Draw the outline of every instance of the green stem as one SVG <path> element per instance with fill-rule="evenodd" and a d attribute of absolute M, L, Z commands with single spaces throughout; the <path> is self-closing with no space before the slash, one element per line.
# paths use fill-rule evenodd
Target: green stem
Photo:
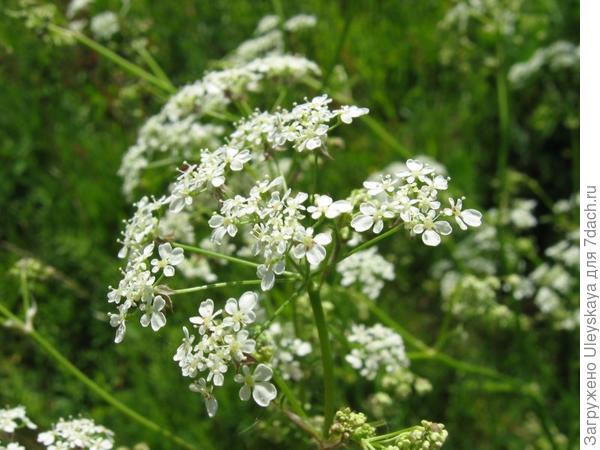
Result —
<path fill-rule="evenodd" d="M 140 55 L 144 61 L 152 71 L 156 77 L 160 79 L 167 84 L 173 89 L 175 89 L 166 73 L 162 69 L 156 60 L 152 55 L 145 47 L 140 45 L 137 49 Z"/>
<path fill-rule="evenodd" d="M 138 77 L 171 94 L 177 90 L 169 83 L 163 80 L 150 73 L 144 69 L 122 57 L 111 50 L 79 32 L 63 28 L 50 23 L 49 28 L 52 31 L 68 35 L 72 37 L 80 43 L 95 51 L 113 62 L 126 71 Z"/>
<path fill-rule="evenodd" d="M 37 344 L 52 358 L 53 358 L 64 371 L 74 377 L 97 395 L 108 403 L 114 408 L 149 430 L 158 433 L 183 448 L 191 450 L 197 449 L 197 447 L 169 431 L 164 429 L 158 424 L 152 421 L 129 407 L 123 403 L 97 384 L 82 372 L 64 356 L 44 337 L 32 329 L 26 333 Z M 16 323 L 23 325 L 21 321 L 11 312 L 4 305 L 0 304 L 0 312 L 9 319 Z M 206 446 L 208 441 L 204 439 Z"/>
<path fill-rule="evenodd" d="M 224 260 L 249 267 L 257 268 L 259 264 L 247 260 L 216 252 L 198 247 L 193 246 L 176 242 L 172 242 L 172 245 L 183 249 L 191 252 L 201 254 L 212 258 Z M 282 274 L 291 277 L 299 278 L 301 276 L 299 274 L 287 271 Z"/>
<path fill-rule="evenodd" d="M 324 396 L 324 416 L 323 432 L 326 436 L 333 422 L 334 414 L 334 378 L 333 359 L 330 344 L 328 331 L 319 291 L 313 287 L 309 285 L 308 293 L 318 333 L 320 347 L 324 381 L 323 380 Z"/>
<path fill-rule="evenodd" d="M 508 212 L 508 203 L 509 199 L 508 184 L 508 168 L 510 133 L 510 120 L 508 92 L 506 74 L 502 63 L 503 59 L 503 55 L 499 45 L 497 51 L 497 57 L 500 64 L 496 73 L 496 85 L 498 116 L 500 137 L 500 145 L 497 162 L 497 169 L 498 191 L 497 198 L 501 222 L 498 235 L 500 246 L 500 260 L 504 274 L 507 270 L 506 245 L 506 233 L 505 226 L 503 222 Z"/>
<path fill-rule="evenodd" d="M 291 410 L 300 417 L 305 420 L 309 417 L 303 409 L 300 402 L 293 392 L 289 386 L 285 381 L 278 373 L 274 372 L 273 377 L 274 380 L 279 387 L 281 391 L 286 397 L 289 403 Z"/>
<path fill-rule="evenodd" d="M 166 293 L 170 296 L 178 295 L 197 292 L 203 291 L 215 288 L 220 288 L 237 286 L 260 285 L 262 280 L 242 280 L 240 281 L 221 282 L 209 284 L 188 288 L 171 290 Z"/>
<path fill-rule="evenodd" d="M 336 46 L 334 56 L 331 63 L 328 68 L 323 78 L 323 89 L 326 89 L 328 85 L 336 65 L 340 58 L 343 47 L 349 33 L 351 23 L 353 17 L 352 12 L 352 8 L 348 7 L 346 11 L 342 32 L 341 33 Z"/>
<path fill-rule="evenodd" d="M 374 245 L 380 241 L 398 232 L 403 228 L 403 223 L 390 229 L 384 233 L 379 235 L 374 238 L 367 241 L 359 245 L 353 249 L 342 256 L 338 262 L 339 262 L 356 253 L 361 251 Z"/>

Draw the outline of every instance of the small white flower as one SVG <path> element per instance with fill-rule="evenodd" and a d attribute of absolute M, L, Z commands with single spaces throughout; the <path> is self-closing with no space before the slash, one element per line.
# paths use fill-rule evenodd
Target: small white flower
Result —
<path fill-rule="evenodd" d="M 170 243 L 163 243 L 158 248 L 159 255 L 161 259 L 154 259 L 151 261 L 152 269 L 152 273 L 156 273 L 162 269 L 163 273 L 167 277 L 172 277 L 175 273 L 175 268 L 173 267 L 184 261 L 184 251 L 180 247 L 173 249 Z"/>
<path fill-rule="evenodd" d="M 308 213 L 310 213 L 312 219 L 319 219 L 323 214 L 326 218 L 333 219 L 345 213 L 350 213 L 352 210 L 352 206 L 350 202 L 346 200 L 333 201 L 333 199 L 327 195 L 323 195 L 315 194 L 315 205 L 312 205 L 307 208 Z"/>
<path fill-rule="evenodd" d="M 17 429 L 25 426 L 31 429 L 35 429 L 38 427 L 26 416 L 26 410 L 24 406 L 19 406 L 12 408 L 0 409 L 0 431 L 11 434 Z"/>
<path fill-rule="evenodd" d="M 343 105 L 338 111 L 340 120 L 346 124 L 351 124 L 354 118 L 360 117 L 369 113 L 369 109 L 368 108 L 353 106 L 355 105 Z"/>
<path fill-rule="evenodd" d="M 227 147 L 224 151 L 224 162 L 229 165 L 230 169 L 233 171 L 239 171 L 243 170 L 244 165 L 252 159 L 252 155 L 251 155 L 249 150 L 241 150 L 241 151 L 236 148 L 231 147 Z"/>
<path fill-rule="evenodd" d="M 200 393 L 204 399 L 206 409 L 209 416 L 211 418 L 215 416 L 218 408 L 218 403 L 212 392 L 212 387 L 208 387 L 206 380 L 204 378 L 200 378 L 193 383 L 188 387 L 194 392 Z"/>
<path fill-rule="evenodd" d="M 310 228 L 298 230 L 294 239 L 299 243 L 292 248 L 292 254 L 295 258 L 300 259 L 306 257 L 307 260 L 311 265 L 316 266 L 324 260 L 326 256 L 326 251 L 325 246 L 329 245 L 332 240 L 330 232 L 320 233 L 313 237 L 314 230 Z"/>
<path fill-rule="evenodd" d="M 214 228 L 211 238 L 215 243 L 221 243 L 223 239 L 226 234 L 233 238 L 237 233 L 238 229 L 234 222 L 233 218 L 226 216 L 222 216 L 218 214 L 214 214 L 209 220 L 208 223 L 211 228 Z"/>
<path fill-rule="evenodd" d="M 408 159 L 406 163 L 407 170 L 399 173 L 396 175 L 400 178 L 406 178 L 407 183 L 414 183 L 416 179 L 423 181 L 427 175 L 431 174 L 435 170 L 430 167 L 425 165 L 421 162 L 413 159 Z"/>
<path fill-rule="evenodd" d="M 119 314 L 109 313 L 109 319 L 111 327 L 117 328 L 115 337 L 114 342 L 119 344 L 123 340 L 126 330 L 126 318 L 129 308 L 129 306 L 126 302 L 118 307 Z"/>
<path fill-rule="evenodd" d="M 282 260 L 277 260 L 266 264 L 262 264 L 257 267 L 257 275 L 261 280 L 261 290 L 266 291 L 271 290 L 274 285 L 275 281 L 275 275 L 281 275 L 285 270 L 285 262 Z"/>
<path fill-rule="evenodd" d="M 212 299 L 207 299 L 201 303 L 198 309 L 199 315 L 190 318 L 189 320 L 192 324 L 197 325 L 199 332 L 201 335 L 209 331 L 213 331 L 216 327 L 215 318 L 219 316 L 222 312 L 221 310 L 215 311 L 214 308 L 214 303 Z"/>
<path fill-rule="evenodd" d="M 463 199 L 459 198 L 455 200 L 453 198 L 449 198 L 450 208 L 445 208 L 443 213 L 447 216 L 453 216 L 456 222 L 462 230 L 466 230 L 468 226 L 475 227 L 481 226 L 482 222 L 482 214 L 478 211 L 474 209 L 470 209 L 462 210 L 462 203 Z"/>
<path fill-rule="evenodd" d="M 392 211 L 383 209 L 370 202 L 365 202 L 360 205 L 360 213 L 352 219 L 351 225 L 354 230 L 358 232 L 365 232 L 372 228 L 374 233 L 379 234 L 383 229 L 384 224 L 383 219 L 386 218 L 390 218 L 394 217 L 394 213 Z"/>
<path fill-rule="evenodd" d="M 446 221 L 436 221 L 436 211 L 430 210 L 427 215 L 422 217 L 422 222 L 415 225 L 411 231 L 415 234 L 421 234 L 423 243 L 429 246 L 436 246 L 440 244 L 441 240 L 440 235 L 449 235 L 452 231 L 450 224 Z"/>
<path fill-rule="evenodd" d="M 151 303 L 149 302 L 141 305 L 140 309 L 141 308 L 144 312 L 140 319 L 140 324 L 144 327 L 151 325 L 153 331 L 157 331 L 161 328 L 166 324 L 166 317 L 162 311 L 164 308 L 166 303 L 162 296 L 158 295 L 153 298 Z"/>
<path fill-rule="evenodd" d="M 224 342 L 229 346 L 229 350 L 231 355 L 236 361 L 240 362 L 245 359 L 245 354 L 250 354 L 254 352 L 256 345 L 256 341 L 249 338 L 249 332 L 246 330 L 242 330 L 233 335 L 234 334 L 229 334 L 224 337 Z"/>
<path fill-rule="evenodd" d="M 243 401 L 249 400 L 251 396 L 259 406 L 266 407 L 277 397 L 277 390 L 275 386 L 269 382 L 272 376 L 272 369 L 268 366 L 261 363 L 256 368 L 253 374 L 250 373 L 250 369 L 247 365 L 242 367 L 242 373 L 235 374 L 235 381 L 243 384 L 239 392 L 240 399 Z"/>
<path fill-rule="evenodd" d="M 223 321 L 223 325 L 232 327 L 234 331 L 238 331 L 243 326 L 245 326 L 254 322 L 256 318 L 256 314 L 253 310 L 257 304 L 258 300 L 258 295 L 254 292 L 249 291 L 242 294 L 239 301 L 233 298 L 228 299 L 225 306 L 225 311 L 229 316 L 225 317 Z"/>

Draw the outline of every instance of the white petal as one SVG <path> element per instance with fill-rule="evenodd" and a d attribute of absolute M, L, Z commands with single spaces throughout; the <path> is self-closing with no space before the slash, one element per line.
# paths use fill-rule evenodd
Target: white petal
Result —
<path fill-rule="evenodd" d="M 157 312 L 162 310 L 164 307 L 166 303 L 162 296 L 155 296 L 153 302 L 152 309 Z"/>
<path fill-rule="evenodd" d="M 206 317 L 212 315 L 214 310 L 214 303 L 212 299 L 207 299 L 201 303 L 199 308 L 198 310 L 201 317 Z"/>
<path fill-rule="evenodd" d="M 422 169 L 423 168 L 423 164 L 417 160 L 409 159 L 406 163 L 407 168 L 411 171 L 417 171 Z"/>
<path fill-rule="evenodd" d="M 291 252 L 294 257 L 298 259 L 300 259 L 304 257 L 306 252 L 305 248 L 303 244 L 297 244 L 297 245 L 293 247 Z"/>
<path fill-rule="evenodd" d="M 373 223 L 373 217 L 371 216 L 359 215 L 352 220 L 351 225 L 354 230 L 358 232 L 362 232 L 366 231 L 372 227 Z"/>
<path fill-rule="evenodd" d="M 448 235 L 452 233 L 452 228 L 450 224 L 446 221 L 439 221 L 435 223 L 435 228 L 437 232 L 443 235 Z"/>
<path fill-rule="evenodd" d="M 315 244 L 310 248 L 306 254 L 306 258 L 311 265 L 317 265 L 321 263 L 325 259 L 326 255 L 326 250 L 321 245 Z"/>
<path fill-rule="evenodd" d="M 241 387 L 239 393 L 240 399 L 243 401 L 248 401 L 251 395 L 251 390 L 249 386 L 245 385 Z"/>
<path fill-rule="evenodd" d="M 205 398 L 205 403 L 206 409 L 208 414 L 211 418 L 215 416 L 218 408 L 218 403 L 216 399 L 217 398 L 210 396 L 212 397 Z"/>
<path fill-rule="evenodd" d="M 422 241 L 423 241 L 425 245 L 432 246 L 436 246 L 440 244 L 441 240 L 441 239 L 440 235 L 436 232 L 432 230 L 427 230 L 423 232 L 422 237 Z"/>
<path fill-rule="evenodd" d="M 346 213 L 350 213 L 352 210 L 352 205 L 349 201 L 345 200 L 341 200 L 332 203 L 327 210 L 325 214 L 326 218 L 333 218 L 337 217 L 342 214 Z"/>
<path fill-rule="evenodd" d="M 159 244 L 158 251 L 159 254 L 162 259 L 167 259 L 171 253 L 172 249 L 170 243 L 164 243 L 160 245 Z"/>
<path fill-rule="evenodd" d="M 257 381 L 267 381 L 271 379 L 273 373 L 272 369 L 268 366 L 262 363 L 258 364 L 254 372 L 254 379 Z"/>
<path fill-rule="evenodd" d="M 332 239 L 331 234 L 331 232 L 326 232 L 324 233 L 320 233 L 315 236 L 314 239 L 315 242 L 320 245 L 325 246 L 331 243 Z"/>
<path fill-rule="evenodd" d="M 228 299 L 224 308 L 227 313 L 231 315 L 233 315 L 238 309 L 237 301 L 233 298 L 229 298 L 231 299 Z"/>
<path fill-rule="evenodd" d="M 245 311 L 249 311 L 253 309 L 257 303 L 258 297 L 256 293 L 251 291 L 247 291 L 241 296 L 239 300 L 239 304 L 240 310 Z"/>
<path fill-rule="evenodd" d="M 362 203 L 360 206 L 360 212 L 365 215 L 372 216 L 375 214 L 377 210 L 375 206 L 371 203 Z"/>
<path fill-rule="evenodd" d="M 267 407 L 271 401 L 275 399 L 277 395 L 277 391 L 275 387 L 272 383 L 266 382 L 257 382 L 254 387 L 252 394 L 253 398 L 258 405 L 263 407 Z"/>
<path fill-rule="evenodd" d="M 151 319 L 151 324 L 153 331 L 157 331 L 161 328 L 166 325 L 166 320 L 165 315 L 161 312 L 156 313 L 152 314 Z"/>
<path fill-rule="evenodd" d="M 222 216 L 218 215 L 214 215 L 209 219 L 208 223 L 211 228 L 215 228 L 220 226 L 223 224 L 224 220 L 224 219 Z"/>
<path fill-rule="evenodd" d="M 175 274 L 175 270 L 173 266 L 169 265 L 168 264 L 165 268 L 164 266 L 163 272 L 166 277 L 173 277 Z"/>
<path fill-rule="evenodd" d="M 467 209 L 461 212 L 461 217 L 467 225 L 474 227 L 479 227 L 482 222 L 482 213 L 474 209 Z"/>

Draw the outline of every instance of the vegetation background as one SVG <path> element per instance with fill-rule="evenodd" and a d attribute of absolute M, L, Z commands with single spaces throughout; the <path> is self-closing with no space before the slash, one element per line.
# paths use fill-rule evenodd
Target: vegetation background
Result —
<path fill-rule="evenodd" d="M 156 335 L 131 326 L 126 345 L 113 345 L 113 331 L 105 320 L 107 286 L 117 280 L 117 235 L 132 209 L 121 193 L 121 181 L 116 173 L 122 156 L 146 118 L 159 110 L 162 102 L 141 88 L 140 82 L 83 46 L 49 46 L 19 21 L 0 12 L 0 299 L 4 304 L 18 305 L 20 281 L 8 272 L 19 258 L 28 254 L 55 268 L 60 274 L 32 287 L 39 310 L 35 326 L 96 382 L 113 390 L 122 401 L 195 443 L 209 436 L 214 448 L 293 448 L 291 443 L 277 443 L 254 431 L 268 413 L 237 402 L 233 391 L 221 396 L 219 417 L 208 420 L 200 397 L 190 393 L 170 357 L 181 336 L 178 327 L 168 327 Z M 498 153 L 502 140 L 495 73 L 509 69 L 491 63 L 499 43 L 479 37 L 468 50 L 461 46 L 461 34 L 440 30 L 438 25 L 454 2 L 429 0 L 343 2 L 307 0 L 281 3 L 287 17 L 300 12 L 317 16 L 318 27 L 302 37 L 301 49 L 326 70 L 341 63 L 349 74 L 355 103 L 366 107 L 400 143 L 391 145 L 360 123 L 341 132 L 349 147 L 336 158 L 335 167 L 322 177 L 330 192 L 347 192 L 348 186 L 358 186 L 369 173 L 411 155 L 428 155 L 447 166 L 457 188 L 484 212 L 498 203 Z M 116 51 L 127 55 L 136 32 L 147 37 L 153 54 L 176 86 L 197 79 L 218 59 L 251 35 L 260 17 L 273 12 L 272 2 L 231 0 L 131 1 L 128 21 L 114 43 Z M 578 189 L 578 73 L 559 79 L 544 77 L 520 90 L 509 88 L 510 131 L 508 135 L 510 196 L 537 197 L 519 182 L 516 174 L 527 174 L 550 200 L 566 198 Z M 423 418 L 445 423 L 451 435 L 445 449 L 517 449 L 548 448 L 529 433 L 530 401 L 486 387 L 481 381 L 432 362 L 413 363 L 435 386 L 430 394 L 397 403 L 392 423 L 406 427 Z M 38 423 L 45 427 L 58 418 L 84 412 L 115 431 L 119 443 L 130 445 L 143 440 L 153 448 L 169 448 L 169 444 L 118 414 L 76 380 L 64 373 L 30 341 L 12 330 L 0 329 L 0 404 L 24 404 Z M 578 385 L 576 333 L 551 333 L 533 328 L 525 339 L 510 330 L 475 328 L 478 345 L 458 350 L 462 357 L 544 385 L 545 408 L 566 438 L 563 448 L 577 448 Z M 441 322 L 440 301 L 428 286 L 431 263 L 448 249 L 428 249 L 391 243 L 402 268 L 379 301 L 388 313 L 427 342 L 431 342 Z M 579 6 L 577 1 L 527 0 L 520 13 L 534 21 L 523 39 L 507 42 L 504 60 L 512 63 L 528 59 L 537 48 L 560 39 L 579 43 Z M 359 408 L 370 388 L 344 371 L 350 404 Z M 550 220 L 540 222 L 532 234 L 535 245 L 543 247 L 554 241 Z M 120 10 L 120 1 L 95 1 L 91 10 Z M 535 213 L 541 217 L 551 212 L 541 201 Z M 1 9 L 16 8 L 16 2 L 8 0 Z M 456 51 L 443 61 L 448 46 Z"/>

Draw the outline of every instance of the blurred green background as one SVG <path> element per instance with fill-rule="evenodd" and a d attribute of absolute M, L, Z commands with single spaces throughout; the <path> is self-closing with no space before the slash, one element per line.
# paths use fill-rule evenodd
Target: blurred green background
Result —
<path fill-rule="evenodd" d="M 140 87 L 140 82 L 83 46 L 52 47 L 17 20 L 0 13 L 0 302 L 17 307 L 19 295 L 19 280 L 8 273 L 11 266 L 26 254 L 54 267 L 61 275 L 32 286 L 39 310 L 35 326 L 96 382 L 113 390 L 121 400 L 194 442 L 204 430 L 216 448 L 297 448 L 288 442 L 277 445 L 252 431 L 268 413 L 235 400 L 235 387 L 222 395 L 218 419 L 207 420 L 201 397 L 191 394 L 170 356 L 180 338 L 179 327 L 167 327 L 159 335 L 132 326 L 125 344 L 113 345 L 113 331 L 105 321 L 107 285 L 117 282 L 117 235 L 132 209 L 121 193 L 121 179 L 116 175 L 122 156 L 146 118 L 159 110 L 162 102 Z M 308 0 L 282 3 L 286 17 L 301 12 L 318 16 L 317 29 L 302 36 L 301 49 L 326 70 L 336 62 L 347 68 L 356 105 L 366 106 L 406 150 L 387 144 L 360 122 L 341 131 L 349 150 L 340 153 L 324 181 L 331 192 L 347 192 L 349 186 L 358 186 L 368 174 L 408 155 L 429 155 L 447 166 L 457 189 L 484 211 L 497 205 L 497 164 L 502 135 L 499 123 L 496 73 L 530 57 L 537 48 L 561 40 L 579 43 L 579 6 L 577 1 L 529 0 L 519 5 L 520 34 L 497 38 L 471 31 L 469 46 L 457 30 L 442 30 L 438 24 L 455 2 L 427 0 L 342 2 Z M 260 17 L 273 12 L 271 1 L 166 1 L 132 0 L 122 31 L 110 45 L 121 54 L 132 57 L 131 40 L 143 34 L 148 40 L 153 54 L 176 86 L 198 79 L 210 65 L 251 35 Z M 510 196 L 536 197 L 515 179 L 518 173 L 528 174 L 553 201 L 570 196 L 578 187 L 578 73 L 544 71 L 524 88 L 509 87 L 510 134 L 508 139 Z M 450 432 L 447 449 L 504 449 L 547 448 L 530 437 L 524 424 L 531 406 L 509 394 L 473 389 L 472 382 L 443 366 L 414 363 L 433 382 L 433 393 L 398 403 L 394 423 L 406 427 L 424 418 L 445 423 Z M 0 405 L 24 404 L 39 424 L 46 427 L 58 417 L 86 413 L 116 432 L 119 443 L 147 442 L 153 448 L 170 448 L 170 444 L 113 411 L 74 379 L 64 374 L 30 341 L 9 329 L 0 329 Z M 549 379 L 545 406 L 570 442 L 565 446 L 576 449 L 578 402 L 574 334 L 539 331 L 534 340 L 534 357 L 513 340 L 510 332 L 482 333 L 480 349 L 470 349 L 467 355 L 512 375 Z M 424 290 L 433 257 L 427 249 L 417 249 L 381 302 L 389 312 L 427 342 L 439 323 L 439 302 Z M 550 225 L 542 221 L 533 233 L 536 244 L 543 247 L 554 239 Z M 93 11 L 120 10 L 122 3 L 97 1 L 89 8 Z M 348 398 L 358 405 L 366 386 L 348 391 Z M 1 7 L 5 12 L 19 5 L 10 0 Z M 541 203 L 535 213 L 541 216 L 550 211 Z M 350 26 L 337 54 L 345 22 Z M 397 246 L 399 260 L 406 248 Z M 519 2 L 505 1 L 508 9 Z"/>

